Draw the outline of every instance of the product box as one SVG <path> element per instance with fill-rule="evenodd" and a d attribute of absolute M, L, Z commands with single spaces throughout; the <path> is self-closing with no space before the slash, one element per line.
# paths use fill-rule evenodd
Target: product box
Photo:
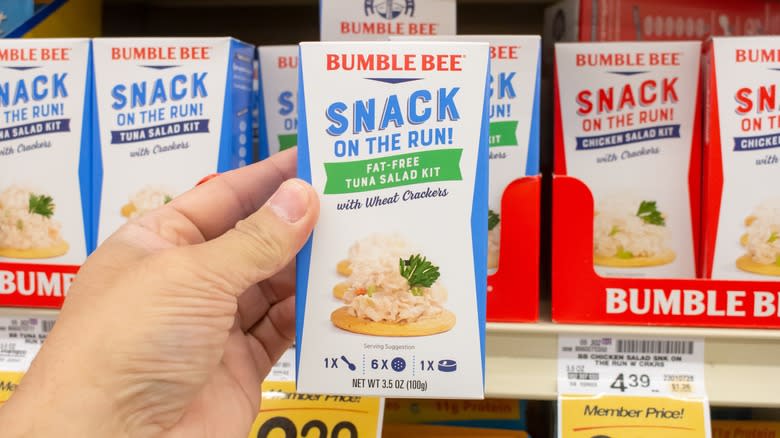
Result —
<path fill-rule="evenodd" d="M 386 42 L 382 43 L 301 43 L 298 173 L 320 193 L 321 211 L 318 225 L 297 260 L 297 304 L 298 390 L 302 392 L 411 397 L 481 398 L 483 394 L 487 226 L 488 162 L 489 48 L 485 43 Z"/>
<path fill-rule="evenodd" d="M 489 175 L 490 180 L 488 234 L 488 270 L 492 273 L 497 269 L 501 239 L 501 203 L 506 187 L 513 181 L 527 175 L 531 176 L 539 174 L 539 102 L 541 49 L 539 36 L 494 36 L 463 35 L 459 36 L 424 37 L 428 40 L 485 42 L 490 44 L 491 66 L 490 97 Z M 392 40 L 423 40 L 422 38 L 398 37 Z M 539 206 L 532 206 L 537 211 Z"/>
<path fill-rule="evenodd" d="M 34 10 L 34 4 L 33 0 L 0 0 L 0 37 L 5 37 L 11 32 L 31 17 L 33 16 Z"/>
<path fill-rule="evenodd" d="M 298 118 L 296 107 L 298 90 L 298 53 L 299 49 L 297 45 L 265 46 L 258 47 L 259 70 L 259 96 L 258 101 L 260 124 L 259 130 L 260 146 L 260 158 L 263 159 L 280 151 L 293 147 L 297 145 Z"/>
<path fill-rule="evenodd" d="M 205 175 L 229 170 L 245 164 L 251 153 L 252 139 L 250 106 L 254 47 L 231 38 L 153 38 L 111 39 L 94 39 L 95 89 L 95 225 L 100 243 L 129 219 L 159 207 L 191 188 Z"/>
<path fill-rule="evenodd" d="M 705 172 L 704 223 L 705 237 L 704 254 L 706 275 L 711 278 L 734 279 L 776 280 L 780 275 L 780 197 L 772 187 L 780 181 L 778 151 L 780 144 L 780 122 L 773 113 L 778 108 L 777 91 L 777 66 L 780 61 L 780 37 L 748 37 L 742 38 L 714 38 L 707 45 L 705 60 L 706 67 Z"/>
<path fill-rule="evenodd" d="M 681 40 L 704 40 L 711 36 L 775 34 L 780 32 L 780 4 L 771 0 L 744 0 L 740 1 L 722 0 L 563 0 L 545 9 L 545 55 L 552 54 L 554 43 L 580 41 L 584 42 L 607 41 Z"/>
<path fill-rule="evenodd" d="M 361 1 L 347 0 L 320 0 L 320 35 L 322 41 L 355 41 L 384 40 L 390 36 L 408 35 L 415 36 L 456 35 L 456 0 L 365 0 Z"/>
<path fill-rule="evenodd" d="M 90 65 L 90 41 L 85 39 L 59 40 L 52 39 L 12 40 L 0 39 L 0 170 L 0 306 L 59 307 L 80 266 L 86 259 L 90 245 L 91 168 L 90 143 L 90 88 L 92 80 Z"/>
<path fill-rule="evenodd" d="M 593 252 L 594 268 L 599 275 L 618 277 L 695 278 L 700 200 L 700 151 L 698 82 L 701 44 L 697 42 L 659 42 L 655 43 L 624 43 L 556 44 L 555 135 L 555 174 L 576 177 L 587 185 L 595 201 Z"/>

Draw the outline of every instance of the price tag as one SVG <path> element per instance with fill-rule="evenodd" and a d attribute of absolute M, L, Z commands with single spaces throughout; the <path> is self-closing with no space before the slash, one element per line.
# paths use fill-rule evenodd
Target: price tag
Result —
<path fill-rule="evenodd" d="M 558 437 L 563 438 L 586 438 L 601 437 L 640 438 L 660 436 L 667 438 L 710 438 L 709 411 L 704 382 L 704 343 L 702 339 L 664 339 L 630 336 L 579 336 L 560 335 L 558 346 Z"/>
<path fill-rule="evenodd" d="M 54 325 L 55 318 L 0 317 L 0 405 L 8 400 L 30 366 L 34 358 Z"/>
<path fill-rule="evenodd" d="M 287 381 L 295 381 L 295 345 L 285 352 L 273 367 L 266 380 L 278 382 Z"/>
<path fill-rule="evenodd" d="M 558 377 L 558 392 L 564 394 L 618 394 L 641 395 L 669 395 L 693 397 L 705 397 L 703 357 L 704 343 L 702 339 L 658 339 L 628 336 L 624 337 L 596 336 L 576 336 L 560 335 L 559 340 Z"/>
<path fill-rule="evenodd" d="M 262 398 L 260 412 L 252 427 L 249 438 L 293 438 L 303 436 L 358 438 L 381 437 L 381 428 L 383 415 L 383 399 L 370 397 L 322 395 L 295 393 L 295 382 L 277 382 L 265 381 L 262 387 Z"/>
<path fill-rule="evenodd" d="M 566 395 L 558 397 L 558 421 L 559 438 L 647 438 L 652 437 L 675 438 L 710 438 L 709 406 L 705 399 L 681 399 L 669 397 L 603 395 L 596 396 L 575 395 Z"/>

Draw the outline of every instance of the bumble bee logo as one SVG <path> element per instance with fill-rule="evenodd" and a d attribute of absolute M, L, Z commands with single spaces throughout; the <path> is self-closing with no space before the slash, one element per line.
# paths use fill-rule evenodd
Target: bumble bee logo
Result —
<path fill-rule="evenodd" d="M 8 381 L 0 380 L 0 392 L 14 392 L 17 386 L 17 384 L 11 381 Z"/>
<path fill-rule="evenodd" d="M 366 16 L 378 15 L 383 18 L 388 20 L 392 20 L 402 15 L 414 16 L 415 4 L 415 0 L 365 0 L 364 5 L 364 11 Z"/>

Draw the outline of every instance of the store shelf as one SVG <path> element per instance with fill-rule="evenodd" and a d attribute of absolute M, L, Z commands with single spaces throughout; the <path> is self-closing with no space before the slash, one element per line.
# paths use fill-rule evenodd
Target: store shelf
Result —
<path fill-rule="evenodd" d="M 578 325 L 554 324 L 549 321 L 529 324 L 487 323 L 487 373 L 486 392 L 488 397 L 536 400 L 555 400 L 557 393 L 557 338 L 559 334 L 596 334 L 618 336 L 652 336 L 666 338 L 705 338 L 705 379 L 711 404 L 715 406 L 746 407 L 780 407 L 780 379 L 776 379 L 780 372 L 780 330 L 715 329 L 699 328 Z M 56 316 L 58 311 L 0 308 L 0 316 Z"/>
<path fill-rule="evenodd" d="M 264 6 L 284 6 L 317 5 L 320 0 L 103 0 L 107 4 L 149 4 L 158 7 L 197 7 L 220 6 L 241 6 L 245 7 Z M 532 4 L 541 4 L 552 3 L 556 0 L 458 0 L 459 4 L 477 3 L 490 4 L 521 4 L 525 3 Z"/>
<path fill-rule="evenodd" d="M 556 398 L 557 348 L 557 338 L 559 334 L 577 334 L 588 333 L 610 335 L 705 338 L 705 380 L 710 401 L 713 406 L 750 407 L 780 407 L 780 381 L 776 378 L 780 371 L 780 330 L 705 329 L 697 328 L 568 325 L 541 322 L 534 324 L 507 324 L 489 323 L 487 333 L 487 374 L 486 391 L 488 397 L 551 400 Z"/>

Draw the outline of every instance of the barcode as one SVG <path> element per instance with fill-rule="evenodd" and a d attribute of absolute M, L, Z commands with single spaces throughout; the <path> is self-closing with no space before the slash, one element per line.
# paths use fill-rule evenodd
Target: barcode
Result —
<path fill-rule="evenodd" d="M 42 323 L 42 329 L 44 333 L 49 333 L 52 329 L 55 323 L 55 321 L 51 320 L 43 320 Z"/>
<path fill-rule="evenodd" d="M 574 372 L 568 372 L 568 380 L 592 380 L 596 381 L 599 380 L 599 373 L 594 373 Z"/>
<path fill-rule="evenodd" d="M 690 341 L 669 341 L 647 340 L 616 340 L 616 348 L 618 353 L 664 354 L 692 355 L 694 351 L 694 342 Z"/>

